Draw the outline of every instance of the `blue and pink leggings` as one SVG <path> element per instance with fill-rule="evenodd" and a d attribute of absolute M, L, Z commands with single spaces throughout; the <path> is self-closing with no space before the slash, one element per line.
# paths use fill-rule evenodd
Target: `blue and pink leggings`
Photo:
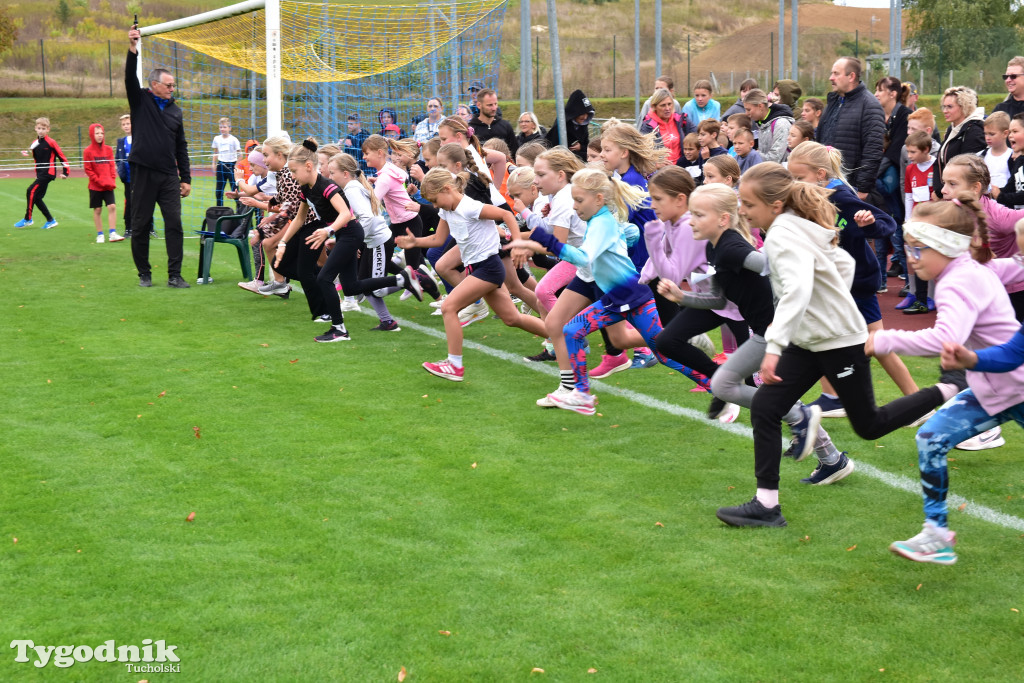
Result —
<path fill-rule="evenodd" d="M 600 300 L 586 308 L 565 325 L 563 329 L 577 390 L 583 393 L 589 392 L 590 385 L 585 351 L 586 337 L 595 331 L 625 320 L 629 321 L 640 334 L 661 363 L 685 375 L 700 386 L 710 390 L 710 384 L 706 377 L 662 355 L 658 350 L 655 343 L 655 336 L 663 330 L 653 297 L 639 307 L 623 312 L 608 310 Z"/>

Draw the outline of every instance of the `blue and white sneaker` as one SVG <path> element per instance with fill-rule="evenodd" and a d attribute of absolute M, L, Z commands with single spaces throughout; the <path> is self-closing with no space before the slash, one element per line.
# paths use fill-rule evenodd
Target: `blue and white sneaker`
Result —
<path fill-rule="evenodd" d="M 908 540 L 894 542 L 888 547 L 892 552 L 907 559 L 918 562 L 925 562 L 949 565 L 956 563 L 957 557 L 954 548 L 956 541 L 955 533 L 938 527 L 929 521 L 925 521 L 922 532 Z"/>
<path fill-rule="evenodd" d="M 656 356 L 653 352 L 648 353 L 644 353 L 636 349 L 634 352 L 631 368 L 635 369 L 644 368 L 648 368 L 655 365 L 659 362 Z"/>
<path fill-rule="evenodd" d="M 829 465 L 825 465 L 819 461 L 818 466 L 809 477 L 801 479 L 801 483 L 813 485 L 826 485 L 834 483 L 846 477 L 854 471 L 855 467 L 853 461 L 848 458 L 846 452 L 842 452 L 839 459 L 835 464 Z"/>
<path fill-rule="evenodd" d="M 22 219 L 17 222 L 14 225 L 15 228 L 20 228 L 29 227 L 35 224 L 33 220 L 26 219 Z"/>
<path fill-rule="evenodd" d="M 46 222 L 42 227 L 42 229 L 51 229 L 60 225 L 56 219 L 53 219 Z M 111 241 L 119 241 L 124 239 L 118 236 L 120 239 L 111 239 Z M 112 235 L 116 235 L 116 233 L 112 233 Z"/>
<path fill-rule="evenodd" d="M 822 418 L 839 418 L 846 417 L 846 412 L 841 402 L 838 398 L 831 398 L 822 394 L 814 401 L 809 405 L 814 405 L 820 408 Z"/>
<path fill-rule="evenodd" d="M 803 417 L 797 424 L 791 426 L 793 441 L 793 459 L 798 462 L 807 457 L 813 450 L 821 420 L 821 410 L 819 406 L 813 404 L 801 406 Z"/>

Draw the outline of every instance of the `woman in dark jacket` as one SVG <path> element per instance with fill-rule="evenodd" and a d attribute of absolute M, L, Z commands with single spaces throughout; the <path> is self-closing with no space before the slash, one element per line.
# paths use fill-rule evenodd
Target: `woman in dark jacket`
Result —
<path fill-rule="evenodd" d="M 909 110 L 904 104 L 910 90 L 896 77 L 885 77 L 877 81 L 875 88 L 875 96 L 881 105 L 885 119 L 885 137 L 886 145 L 879 168 L 876 188 L 884 198 L 886 211 L 901 223 L 904 210 L 904 199 L 900 179 L 900 155 L 907 136 Z"/>
<path fill-rule="evenodd" d="M 946 120 L 950 125 L 938 154 L 933 184 L 933 190 L 937 198 L 941 199 L 943 184 L 941 178 L 943 168 L 948 161 L 960 154 L 975 154 L 986 149 L 983 114 L 977 107 L 977 95 L 975 91 L 962 85 L 945 90 L 941 102 L 941 109 Z"/>
<path fill-rule="evenodd" d="M 529 142 L 538 141 L 543 141 L 547 131 L 540 125 L 536 115 L 532 112 L 523 112 L 520 116 L 518 122 L 519 133 L 515 136 L 519 147 Z"/>

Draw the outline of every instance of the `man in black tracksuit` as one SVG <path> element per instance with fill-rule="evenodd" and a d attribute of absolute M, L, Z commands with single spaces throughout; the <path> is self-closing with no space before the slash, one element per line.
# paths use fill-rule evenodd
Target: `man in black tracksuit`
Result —
<path fill-rule="evenodd" d="M 183 252 L 183 233 L 181 221 L 181 199 L 189 195 L 191 188 L 190 166 L 181 110 L 173 100 L 174 76 L 162 69 L 154 69 L 149 76 L 149 89 L 142 89 L 137 76 L 139 31 L 133 27 L 129 33 L 129 47 L 125 67 L 125 86 L 131 114 L 133 145 L 128 158 L 132 189 L 132 226 L 147 226 L 152 219 L 155 207 L 159 203 L 165 226 L 165 241 L 168 257 L 168 287 L 189 288 L 181 276 Z M 151 269 L 149 259 L 150 232 L 137 228 L 132 234 L 132 254 L 139 276 L 139 286 L 151 287 Z"/>

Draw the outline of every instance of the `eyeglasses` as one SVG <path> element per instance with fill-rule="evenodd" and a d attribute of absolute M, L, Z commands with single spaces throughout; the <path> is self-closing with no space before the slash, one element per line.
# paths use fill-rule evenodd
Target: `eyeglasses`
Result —
<path fill-rule="evenodd" d="M 923 251 L 933 249 L 928 246 L 911 246 L 905 244 L 904 248 L 906 256 L 916 261 L 920 260 Z"/>
<path fill-rule="evenodd" d="M 1003 74 L 1002 78 L 1005 80 L 1015 80 L 1020 77 L 1024 76 L 1024 74 Z"/>

